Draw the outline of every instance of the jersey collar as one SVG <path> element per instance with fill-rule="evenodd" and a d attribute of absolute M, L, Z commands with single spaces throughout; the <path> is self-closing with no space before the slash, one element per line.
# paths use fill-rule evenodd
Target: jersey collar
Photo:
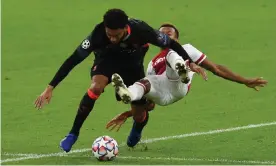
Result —
<path fill-rule="evenodd" d="M 127 25 L 127 31 L 128 35 L 127 33 L 126 37 L 124 37 L 123 41 L 127 40 L 130 36 L 131 34 L 131 29 L 129 25 Z"/>

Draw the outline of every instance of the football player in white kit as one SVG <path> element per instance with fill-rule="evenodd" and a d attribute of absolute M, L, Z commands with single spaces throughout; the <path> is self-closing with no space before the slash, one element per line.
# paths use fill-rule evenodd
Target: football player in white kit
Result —
<path fill-rule="evenodd" d="M 186 64 L 188 63 L 184 62 L 183 58 L 178 55 L 174 50 L 164 49 L 148 64 L 148 66 L 145 78 L 128 87 L 124 86 L 123 79 L 116 73 L 112 75 L 112 83 L 116 91 L 122 99 L 124 103 L 128 104 L 132 101 L 135 101 L 140 99 L 144 96 L 152 101 L 158 105 L 165 106 L 176 102 L 186 96 L 190 88 L 191 83 L 194 72 L 190 71 Z M 186 44 L 182 46 L 186 51 L 190 57 L 196 64 L 200 64 L 207 56 L 205 55 L 190 44 Z M 207 80 L 206 75 L 202 76 Z"/>
<path fill-rule="evenodd" d="M 138 100 L 144 97 L 157 104 L 163 106 L 171 104 L 180 100 L 186 96 L 189 92 L 192 79 L 194 74 L 191 70 L 201 74 L 206 81 L 207 79 L 205 72 L 198 65 L 210 71 L 216 75 L 225 79 L 245 85 L 258 91 L 260 87 L 264 87 L 267 83 L 267 81 L 260 77 L 256 78 L 245 78 L 233 72 L 222 65 L 216 64 L 207 59 L 207 56 L 190 44 L 186 44 L 182 46 L 186 51 L 194 63 L 190 65 L 186 62 L 175 52 L 168 49 L 164 49 L 150 61 L 147 70 L 147 75 L 144 79 L 140 80 L 128 87 L 124 86 L 123 80 L 117 73 L 113 74 L 112 79 L 112 83 L 115 88 L 115 90 L 119 95 L 124 103 L 129 103 L 132 101 Z M 118 131 L 127 118 L 135 115 L 135 111 L 132 107 L 132 110 L 123 113 L 115 117 L 107 124 L 106 128 L 112 127 L 111 130 L 117 127 L 117 131 Z M 178 31 L 173 24 L 163 24 L 159 30 L 174 39 L 178 41 Z M 134 147 L 140 140 L 143 127 L 137 132 L 133 126 L 127 142 L 128 147 Z M 154 108 L 145 108 L 145 116 L 148 116 L 148 111 Z"/>

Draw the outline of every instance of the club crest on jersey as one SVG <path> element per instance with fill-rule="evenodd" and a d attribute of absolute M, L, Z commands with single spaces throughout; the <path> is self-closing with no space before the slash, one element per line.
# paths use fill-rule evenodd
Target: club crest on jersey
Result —
<path fill-rule="evenodd" d="M 82 43 L 82 48 L 84 49 L 88 49 L 90 46 L 90 41 L 87 39 L 85 39 Z"/>
<path fill-rule="evenodd" d="M 165 61 L 166 58 L 164 57 L 160 58 L 159 58 L 154 62 L 153 66 L 155 66 L 164 61 Z"/>
<path fill-rule="evenodd" d="M 97 67 L 97 66 L 96 64 L 93 68 L 93 71 L 96 71 Z"/>

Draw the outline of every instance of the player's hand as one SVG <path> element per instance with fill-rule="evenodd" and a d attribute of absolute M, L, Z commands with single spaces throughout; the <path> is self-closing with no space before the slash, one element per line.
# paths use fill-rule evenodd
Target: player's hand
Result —
<path fill-rule="evenodd" d="M 129 117 L 124 114 L 126 113 L 122 113 L 116 116 L 110 121 L 107 123 L 106 128 L 107 129 L 111 128 L 110 131 L 114 130 L 117 126 L 117 131 L 116 129 L 117 133 L 121 127 L 125 122 L 127 119 Z"/>
<path fill-rule="evenodd" d="M 247 87 L 255 89 L 257 91 L 259 91 L 261 87 L 263 87 L 267 85 L 268 81 L 263 79 L 262 77 L 257 77 L 259 78 L 248 79 L 248 80 L 245 84 Z"/>
<path fill-rule="evenodd" d="M 34 103 L 36 109 L 37 107 L 38 111 L 40 109 L 42 109 L 45 103 L 49 104 L 52 97 L 52 93 L 54 88 L 52 86 L 48 86 L 44 91 L 45 92 L 42 92 L 40 96 L 38 96 Z"/>
<path fill-rule="evenodd" d="M 201 75 L 204 80 L 207 81 L 208 79 L 207 74 L 204 69 L 194 63 L 190 63 L 189 66 L 191 70 L 191 71 L 196 72 L 196 73 Z"/>

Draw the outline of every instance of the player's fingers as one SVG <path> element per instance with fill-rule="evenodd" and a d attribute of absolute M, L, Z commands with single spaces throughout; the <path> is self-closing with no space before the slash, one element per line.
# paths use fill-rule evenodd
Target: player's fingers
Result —
<path fill-rule="evenodd" d="M 269 83 L 268 82 L 268 81 L 263 79 L 263 77 L 260 77 L 254 80 L 256 81 L 253 82 L 256 82 L 260 84 L 260 83 L 265 84 Z"/>
<path fill-rule="evenodd" d="M 106 128 L 110 130 L 110 126 L 111 127 L 115 124 L 113 123 L 111 124 L 109 124 Z"/>
<path fill-rule="evenodd" d="M 40 95 L 39 97 L 37 97 L 34 103 L 35 109 L 37 107 L 40 99 Z"/>
<path fill-rule="evenodd" d="M 33 104 L 36 105 L 37 102 L 39 97 L 37 97 L 34 102 Z"/>
<path fill-rule="evenodd" d="M 255 86 L 258 87 L 259 87 L 259 88 L 267 86 L 264 84 L 259 84 Z"/>
<path fill-rule="evenodd" d="M 106 129 L 109 129 L 110 125 L 106 125 Z"/>
<path fill-rule="evenodd" d="M 47 96 L 43 95 L 40 97 L 39 105 L 39 109 L 41 109 L 45 103 L 46 97 Z"/>
<path fill-rule="evenodd" d="M 207 81 L 208 80 L 207 73 L 203 70 L 201 70 L 201 74 L 204 80 Z"/>
<path fill-rule="evenodd" d="M 264 81 L 262 77 L 259 77 L 254 79 L 253 78 L 252 82 L 258 82 L 265 81 L 265 79 Z"/>
<path fill-rule="evenodd" d="M 41 105 L 42 101 L 42 97 L 40 96 L 37 101 L 36 106 L 35 108 L 39 109 Z"/>
<path fill-rule="evenodd" d="M 109 131 L 111 131 L 115 129 L 118 124 L 115 120 L 110 127 L 108 128 L 110 128 Z"/>
<path fill-rule="evenodd" d="M 108 128 L 108 122 L 105 127 L 107 130 Z"/>
<path fill-rule="evenodd" d="M 39 105 L 40 104 L 43 97 L 43 96 L 40 95 L 39 98 L 38 96 L 35 102 L 36 105 Z"/>
<path fill-rule="evenodd" d="M 42 109 L 44 105 L 46 100 L 47 100 L 45 96 L 41 96 L 41 99 L 39 105 L 39 109 Z"/>
<path fill-rule="evenodd" d="M 108 122 L 106 126 L 107 129 L 113 125 L 114 124 L 114 120 L 112 120 Z"/>
<path fill-rule="evenodd" d="M 119 124 L 116 131 L 118 132 L 120 129 L 123 123 Z"/>
<path fill-rule="evenodd" d="M 117 124 L 116 127 L 118 129 L 113 128 L 117 131 L 115 132 L 118 132 L 120 128 L 120 124 Z"/>
<path fill-rule="evenodd" d="M 257 91 L 259 91 L 259 88 L 257 87 L 255 87 L 253 88 Z"/>
<path fill-rule="evenodd" d="M 263 84 L 267 84 L 269 82 L 265 80 L 259 80 L 258 82 Z"/>
<path fill-rule="evenodd" d="M 267 86 L 267 83 L 264 83 L 260 85 Z"/>
<path fill-rule="evenodd" d="M 201 74 L 201 77 L 205 80 L 206 80 L 206 76 L 207 77 L 205 72 L 203 71 L 205 70 L 198 69 L 197 72 L 200 76 Z"/>
<path fill-rule="evenodd" d="M 40 109 L 42 109 L 45 103 L 45 100 L 44 99 L 42 100 L 41 101 L 39 108 Z"/>
<path fill-rule="evenodd" d="M 266 84 L 260 84 L 257 86 L 262 87 L 266 86 L 264 85 Z"/>
<path fill-rule="evenodd" d="M 108 131 L 111 131 L 115 129 L 117 125 L 118 124 L 114 124 L 114 126 Z"/>
<path fill-rule="evenodd" d="M 47 104 L 49 104 L 51 100 L 51 96 L 47 97 Z"/>
<path fill-rule="evenodd" d="M 265 87 L 267 85 L 263 83 L 255 83 L 250 85 L 253 87 Z"/>
<path fill-rule="evenodd" d="M 198 68 L 196 68 L 192 70 L 194 72 L 198 74 L 200 74 L 200 72 Z"/>
<path fill-rule="evenodd" d="M 108 130 L 111 131 L 112 131 L 114 127 L 110 126 Z M 111 128 L 110 129 L 110 127 L 111 127 Z"/>

